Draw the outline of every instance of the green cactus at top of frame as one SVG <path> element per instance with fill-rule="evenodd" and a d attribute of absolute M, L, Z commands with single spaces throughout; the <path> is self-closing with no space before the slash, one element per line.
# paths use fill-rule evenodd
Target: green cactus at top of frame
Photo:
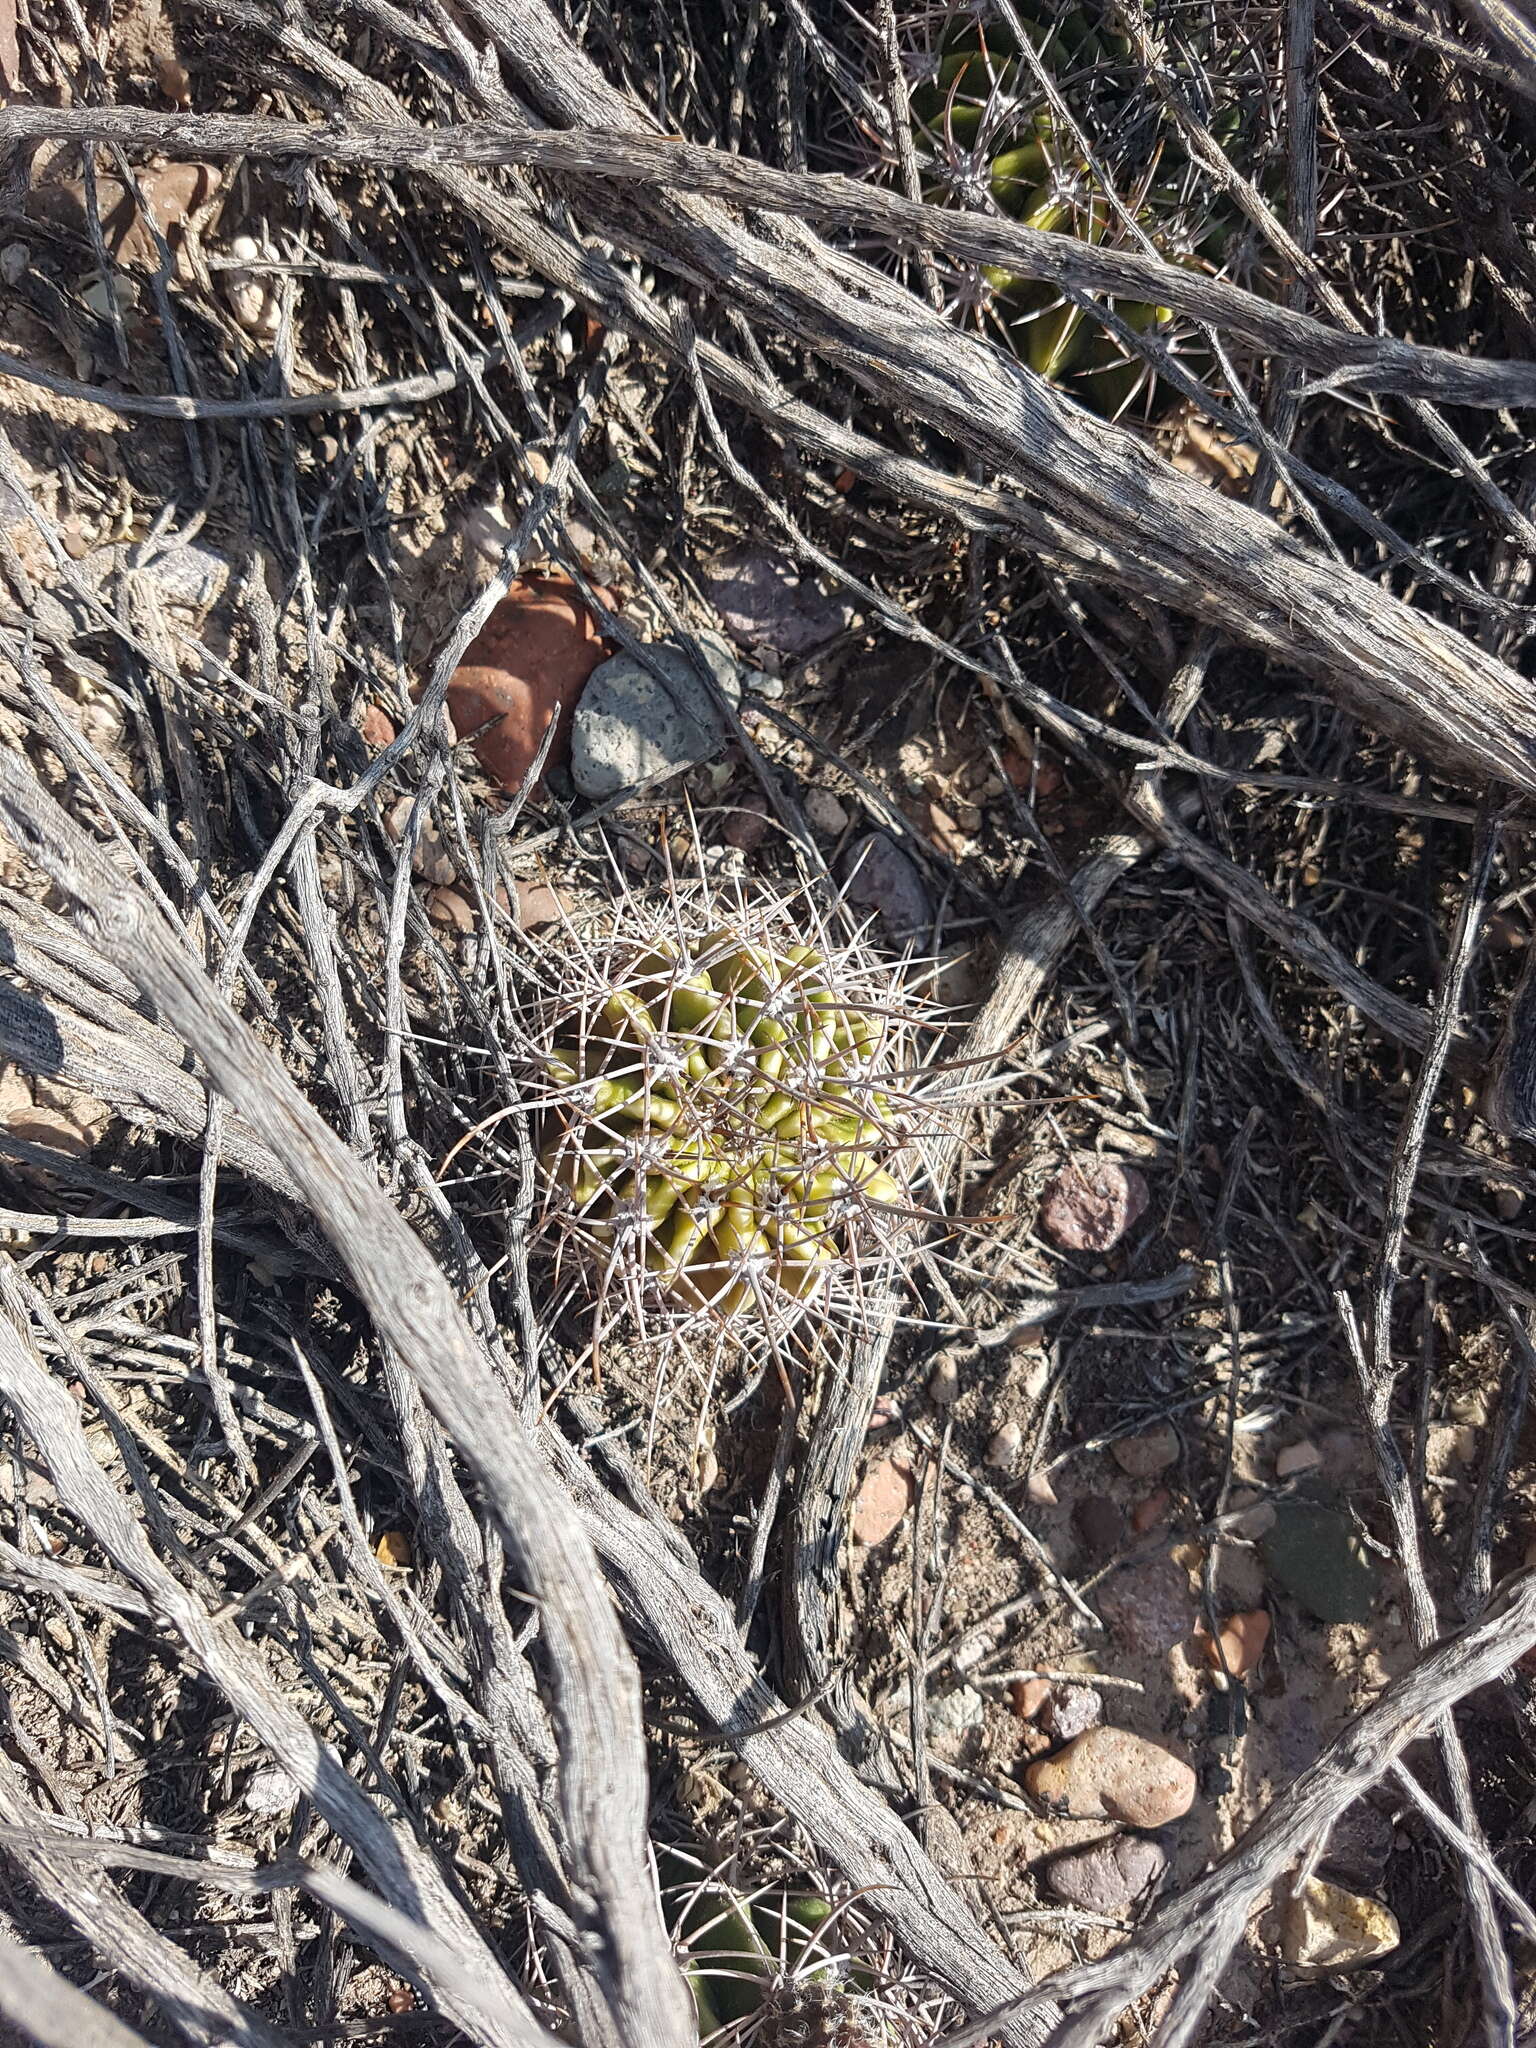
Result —
<path fill-rule="evenodd" d="M 1078 6 L 1050 15 L 1014 10 L 1033 56 L 1025 56 L 1007 20 L 957 9 L 910 100 L 926 195 L 933 203 L 997 209 L 1030 227 L 1091 242 L 1138 246 L 1125 222 L 1128 212 L 1154 249 L 1172 263 L 1210 269 L 1219 263 L 1234 221 L 1228 209 L 1206 203 L 1173 121 L 1140 86 L 1143 77 L 1107 6 Z M 1151 413 L 1162 409 L 1171 394 L 1108 328 L 1051 285 L 990 267 L 984 274 L 994 328 L 1030 367 L 1106 418 L 1120 416 L 1140 395 Z M 1110 302 L 1115 317 L 1130 329 L 1143 332 L 1172 322 L 1169 308 L 1118 298 Z M 1244 116 L 1234 100 L 1209 114 L 1209 127 L 1225 148 L 1241 144 Z M 1072 127 L 1051 105 L 1041 71 L 1084 132 L 1121 205 L 1113 204 Z M 1213 56 L 1210 33 L 1182 42 L 1184 55 L 1205 61 Z"/>

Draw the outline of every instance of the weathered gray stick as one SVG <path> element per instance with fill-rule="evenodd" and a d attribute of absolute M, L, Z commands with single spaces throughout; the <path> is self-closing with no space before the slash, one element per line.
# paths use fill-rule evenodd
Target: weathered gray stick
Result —
<path fill-rule="evenodd" d="M 586 1937 L 595 1974 L 624 2037 L 636 2043 L 679 2044 L 694 2038 L 693 2010 L 672 1959 L 647 1861 L 646 1778 L 638 1676 L 590 1545 L 504 1389 L 493 1379 L 436 1264 L 386 1196 L 298 1091 L 279 1061 L 220 997 L 162 917 L 44 791 L 19 753 L 0 749 L 0 812 L 14 838 L 67 896 L 103 953 L 151 999 L 164 1023 L 195 1048 L 212 1081 L 283 1165 L 333 1242 L 378 1328 L 419 1380 L 424 1397 L 485 1491 L 525 1595 L 537 1605 L 553 1683 L 552 1708 L 560 1740 L 559 1796 L 575 1890 L 586 1900 Z"/>
<path fill-rule="evenodd" d="M 448 124 L 428 131 L 404 123 L 304 123 L 252 116 L 161 112 L 129 107 L 50 107 L 21 105 L 0 115 L 0 146 L 52 140 L 140 147 L 180 157 L 319 161 L 384 168 L 516 165 L 692 192 L 835 227 L 882 231 L 894 241 L 1077 290 L 1157 303 L 1218 328 L 1265 352 L 1283 354 L 1335 387 L 1426 397 L 1442 403 L 1491 408 L 1536 405 L 1536 364 L 1515 360 L 1483 360 L 1388 337 L 1351 334 L 1220 279 L 1150 256 L 1039 231 L 1001 217 L 942 210 L 835 173 L 797 174 L 680 139 L 598 128 L 553 131 L 490 121 Z M 324 398 L 281 400 L 293 412 L 318 409 Z M 400 387 L 396 403 L 436 394 Z M 387 394 L 354 398 L 355 402 L 392 402 Z"/>

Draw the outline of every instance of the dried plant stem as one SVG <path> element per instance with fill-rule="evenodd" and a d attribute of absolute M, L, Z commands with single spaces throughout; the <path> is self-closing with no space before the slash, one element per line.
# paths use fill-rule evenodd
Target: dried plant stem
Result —
<path fill-rule="evenodd" d="M 1039 231 L 998 215 L 956 213 L 833 173 L 795 173 L 677 138 L 595 126 L 556 131 L 492 120 L 446 124 L 427 131 L 404 122 L 358 120 L 320 125 L 233 114 L 165 113 L 130 107 L 20 107 L 7 108 L 5 141 L 19 146 L 44 140 L 111 143 L 192 158 L 242 157 L 386 168 L 489 167 L 511 165 L 700 194 L 833 227 L 880 231 L 894 241 L 1085 293 L 1153 301 L 1234 335 L 1255 348 L 1287 356 L 1333 387 L 1422 396 L 1464 406 L 1499 408 L 1536 403 L 1536 366 L 1517 360 L 1486 360 L 1385 337 L 1347 331 L 1213 277 L 1147 254 Z M 224 412 L 190 399 L 174 417 L 260 417 L 415 400 L 434 395 L 413 378 L 398 388 L 230 403 Z M 447 390 L 470 373 L 443 374 Z"/>
<path fill-rule="evenodd" d="M 774 241 L 755 235 L 707 199 L 652 197 L 648 187 L 611 180 L 590 186 L 594 227 L 620 245 L 667 257 L 689 276 L 708 278 L 723 305 L 814 350 L 882 405 L 894 405 L 953 439 L 975 465 L 1009 480 L 1001 493 L 927 479 L 921 495 L 969 523 L 988 519 L 1068 574 L 1117 583 L 1219 625 L 1237 638 L 1313 673 L 1371 724 L 1400 733 L 1420 750 L 1453 761 L 1474 781 L 1536 791 L 1536 687 L 1462 636 L 1299 544 L 1258 511 L 1209 492 L 1130 437 L 1090 420 L 988 345 L 956 332 L 919 300 L 791 222 Z M 684 360 L 693 340 L 623 272 L 568 240 L 516 193 L 492 188 L 455 166 L 428 166 L 427 176 L 480 225 L 605 320 Z M 562 122 L 643 133 L 641 118 L 534 0 L 476 10 L 514 77 L 527 77 Z M 903 465 L 819 416 L 714 342 L 698 342 L 699 366 L 719 392 L 891 487 Z M 406 125 L 399 100 L 300 29 L 284 27 L 285 50 L 343 92 L 348 118 Z M 466 88 L 497 116 L 514 105 L 482 65 Z"/>
<path fill-rule="evenodd" d="M 1039 1995 L 1070 2009 L 1069 2014 L 1047 2037 L 1047 2048 L 1096 2048 L 1117 2013 L 1177 1968 L 1183 1981 L 1197 1971 L 1211 1984 L 1225 1967 L 1262 1895 L 1353 1802 L 1377 1783 L 1411 1744 L 1424 1738 L 1461 1698 L 1498 1678 L 1508 1665 L 1536 1644 L 1536 1572 L 1522 1573 L 1474 1625 L 1436 1646 L 1368 1708 L 1353 1718 L 1317 1760 L 1274 1800 L 1254 1826 L 1205 1876 L 1153 1912 L 1132 1938 L 1103 1961 L 1056 1974 L 1042 1984 Z M 1009 2007 L 950 2037 L 949 2048 L 975 2048 L 1019 2007 Z"/>
<path fill-rule="evenodd" d="M 561 1743 L 560 1800 L 568 1852 L 588 1900 L 597 1977 L 627 2039 L 660 2044 L 687 2040 L 693 2023 L 684 1987 L 671 1961 L 649 1877 L 645 1822 L 645 1765 L 637 1678 L 589 1545 L 512 1404 L 480 1355 L 441 1272 L 382 1191 L 299 1093 L 279 1062 L 217 996 L 170 929 L 41 788 L 18 755 L 0 752 L 0 812 L 17 840 L 69 898 L 108 958 L 139 985 L 168 1025 L 196 1048 L 212 1080 L 288 1170 L 334 1244 L 383 1335 L 418 1378 L 423 1394 L 485 1490 L 525 1594 L 536 1602 L 554 1682 L 553 1708 Z M 513 2012 L 511 1986 L 485 1955 L 494 2009 Z M 300 1772 L 323 1780 L 332 1766 L 294 1746 L 296 1735 L 284 1738 Z M 355 1815 L 351 1826 L 386 1860 L 392 1840 L 375 1819 L 371 1833 Z M 195 1622 L 174 1582 L 163 1591 L 179 1621 Z M 146 1571 L 143 1539 L 131 1524 L 120 1537 Z M 480 1943 L 467 1921 L 461 1938 L 472 1956 Z M 360 1797 L 344 1775 L 332 1797 Z"/>

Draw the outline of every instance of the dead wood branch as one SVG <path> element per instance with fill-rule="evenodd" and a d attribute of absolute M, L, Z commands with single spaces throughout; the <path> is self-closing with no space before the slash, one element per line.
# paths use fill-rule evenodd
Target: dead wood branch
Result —
<path fill-rule="evenodd" d="M 0 1392 L 47 1465 L 59 1499 L 143 1595 L 159 1622 L 176 1636 L 196 1666 L 216 1683 L 389 1897 L 413 1909 L 402 1917 L 428 1928 L 452 1928 L 463 1966 L 457 1982 L 448 1986 L 424 1980 L 410 1945 L 392 1947 L 394 1966 L 417 1979 L 474 2039 L 501 2048 L 548 2048 L 549 2039 L 503 1972 L 431 1857 L 423 1853 L 408 1830 L 385 1820 L 343 1769 L 337 1757 L 276 1690 L 263 1659 L 228 1620 L 218 1621 L 156 1555 L 132 1509 L 91 1456 L 77 1401 L 35 1358 L 15 1323 L 0 1315 Z"/>
<path fill-rule="evenodd" d="M 20 2034 L 48 2048 L 150 2048 L 146 2039 L 19 1944 L 9 1939 L 0 1942 L 0 2010 Z"/>
<path fill-rule="evenodd" d="M 953 330 L 914 295 L 781 216 L 772 236 L 755 234 L 709 200 L 655 196 L 631 184 L 575 182 L 593 231 L 707 288 L 721 308 L 810 348 L 885 407 L 913 416 L 947 436 L 982 473 L 1003 477 L 1006 487 L 987 494 L 968 481 L 925 479 L 921 498 L 970 523 L 984 521 L 1070 574 L 1116 585 L 1217 624 L 1238 640 L 1311 673 L 1370 725 L 1389 731 L 1471 780 L 1536 792 L 1536 686 L 1461 635 L 1293 539 L 1266 517 L 1185 477 L 1135 437 L 1093 421 L 996 349 Z M 495 188 L 455 167 L 433 167 L 426 175 L 486 231 L 605 321 L 686 362 L 695 339 L 620 269 L 566 235 L 516 190 Z M 540 6 L 520 3 L 474 10 L 506 63 L 558 121 L 642 133 L 646 123 Z M 697 362 L 715 389 L 785 432 L 900 492 L 901 460 L 836 427 L 718 344 L 699 340 Z M 301 28 L 284 22 L 284 52 L 340 94 L 349 119 L 408 125 L 401 101 Z M 461 85 L 480 112 L 511 121 L 519 107 L 482 64 Z"/>
<path fill-rule="evenodd" d="M 895 1326 L 895 1305 L 825 1390 L 797 1480 L 784 1597 L 787 1646 L 791 1670 L 802 1693 L 826 1691 L 823 1707 L 843 1737 L 861 1754 L 870 1749 L 874 1732 L 857 1701 L 850 1676 L 835 1677 L 843 1633 L 841 1564 L 852 1484 Z M 1064 888 L 1022 917 L 1008 937 L 990 995 L 957 1048 L 955 1067 L 973 1096 L 984 1095 L 992 1072 L 1007 1056 L 1027 1016 L 1069 947 L 1115 886 L 1152 848 L 1150 836 L 1135 832 L 1110 834 L 1089 849 Z M 938 1141 L 930 1165 L 937 1186 L 946 1186 L 960 1153 L 959 1132 Z"/>
<path fill-rule="evenodd" d="M 445 125 L 430 131 L 395 123 L 304 124 L 249 116 L 159 113 L 131 107 L 20 107 L 8 108 L 0 141 L 20 146 L 46 140 L 145 148 L 174 156 L 320 162 L 380 169 L 515 166 L 692 192 L 763 212 L 779 212 L 833 228 L 875 230 L 902 244 L 1004 269 L 1074 291 L 1158 302 L 1264 351 L 1288 357 L 1331 389 L 1360 389 L 1486 409 L 1536 405 L 1536 366 L 1518 361 L 1486 361 L 1395 339 L 1347 332 L 1224 281 L 1150 256 L 1027 228 L 1006 218 L 957 214 L 834 173 L 796 174 L 676 138 L 594 128 L 553 131 L 487 121 Z M 200 409 L 175 416 L 205 418 L 270 416 L 421 400 L 464 379 L 447 374 L 404 381 L 396 388 L 256 401 L 164 401 Z"/>
<path fill-rule="evenodd" d="M 206 2042 L 214 2031 L 245 2048 L 283 2048 L 284 2036 L 257 2012 L 232 1995 L 130 1904 L 110 1879 L 99 1872 L 91 1886 L 83 1888 L 67 1857 L 50 1856 L 45 1845 L 52 1832 L 44 1815 L 25 1796 L 18 1773 L 8 1760 L 0 1757 L 0 1820 L 8 1831 L 26 1830 L 30 1845 L 10 1844 L 29 1880 L 93 1947 L 104 1963 L 138 1985 L 193 2042 Z"/>
<path fill-rule="evenodd" d="M 553 1678 L 553 1708 L 561 1743 L 560 1801 L 577 1894 L 586 1898 L 591 1961 L 621 2032 L 636 2042 L 679 2042 L 691 2037 L 691 2009 L 671 1959 L 647 1865 L 644 1770 L 638 1679 L 591 1550 L 504 1389 L 493 1380 L 435 1263 L 390 1202 L 300 1094 L 278 1061 L 222 1000 L 158 914 L 43 791 L 18 754 L 0 752 L 0 805 L 11 832 L 71 901 L 110 961 L 132 977 L 166 1023 L 193 1045 L 213 1081 L 284 1165 L 334 1244 L 385 1339 L 396 1349 L 486 1493 L 524 1594 L 536 1603 Z M 500 2039 L 533 2038 L 505 1977 L 482 1950 L 486 1992 Z M 330 1765 L 298 1731 L 270 1722 L 269 1737 L 280 1734 L 299 1780 L 324 1780 Z M 155 1582 L 182 1631 L 208 1628 L 177 1585 Z M 378 1863 L 393 1841 L 372 1814 L 372 1833 L 348 1816 Z M 131 1524 L 120 1538 L 143 1567 L 143 1538 Z M 468 1921 L 460 1937 L 470 1957 L 481 1947 Z M 483 2034 L 486 2013 L 455 2017 Z M 454 1923 L 444 1891 L 444 1925 Z M 346 1812 L 337 1787 L 331 1801 Z"/>
<path fill-rule="evenodd" d="M 1321 1756 L 1278 1797 L 1242 1839 L 1201 1880 L 1157 1910 L 1130 1941 L 1100 1962 L 1059 1974 L 1042 1984 L 1040 1995 L 1072 2009 L 1048 2038 L 1048 2048 L 1094 2048 L 1116 2014 L 1173 1970 L 1197 1967 L 1210 1978 L 1224 1967 L 1264 1893 L 1351 1804 L 1381 1779 L 1411 1744 L 1426 1737 L 1459 1700 L 1497 1678 L 1536 1643 L 1536 1572 L 1519 1575 L 1477 1623 L 1436 1647 L 1343 1729 Z M 1009 2007 L 951 2038 L 950 2048 L 973 2048 L 1019 2007 Z"/>
<path fill-rule="evenodd" d="M 553 1439 L 557 1462 L 630 1617 L 692 1694 L 710 1732 L 731 1743 L 768 1791 L 858 1887 L 869 1887 L 868 1905 L 889 1922 L 908 1955 L 944 1982 L 970 2010 L 998 1994 L 987 1987 L 1019 1979 L 910 1831 L 839 1755 L 814 1712 L 794 1713 L 767 1687 L 738 1635 L 732 1610 L 701 1576 L 681 1538 L 655 1513 L 645 1517 L 598 1483 L 592 1470 L 563 1439 Z M 1039 2048 L 1047 2031 L 1037 1996 L 1027 1995 L 1036 2009 L 998 2029 L 1017 2048 Z"/>

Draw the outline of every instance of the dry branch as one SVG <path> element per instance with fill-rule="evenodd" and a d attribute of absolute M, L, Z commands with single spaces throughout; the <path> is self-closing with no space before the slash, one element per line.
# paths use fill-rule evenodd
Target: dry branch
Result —
<path fill-rule="evenodd" d="M 873 1732 L 857 1703 L 851 1676 L 835 1673 L 841 1636 L 841 1563 L 853 1481 L 894 1330 L 895 1304 L 855 1350 L 846 1368 L 825 1388 L 798 1476 L 783 1596 L 789 1666 L 803 1694 L 824 1692 L 823 1709 L 857 1752 L 868 1751 Z M 1090 846 L 1064 888 L 1023 916 L 1008 936 L 989 997 L 971 1024 L 955 1053 L 955 1067 L 970 1094 L 980 1098 L 1066 951 L 1115 886 L 1151 850 L 1152 840 L 1142 833 L 1114 833 Z M 959 1130 L 936 1143 L 930 1165 L 937 1186 L 946 1186 L 960 1153 Z"/>
<path fill-rule="evenodd" d="M 1312 674 L 1362 718 L 1482 784 L 1536 791 L 1536 686 L 1460 634 L 1293 539 L 1266 517 L 1185 477 L 1136 437 L 1093 421 L 998 350 L 955 331 L 910 292 L 781 216 L 759 235 L 710 200 L 572 176 L 565 181 L 595 233 L 688 279 L 762 330 L 785 334 L 837 368 L 884 408 L 914 417 L 947 436 L 974 468 L 1004 480 L 996 491 L 936 476 L 837 426 L 716 342 L 698 339 L 697 361 L 714 390 L 863 475 L 969 523 L 983 523 L 1075 576 L 1120 587 L 1217 624 L 1236 639 Z M 513 186 L 493 186 L 454 166 L 434 166 L 425 175 L 486 232 L 601 318 L 679 360 L 690 360 L 695 337 L 621 269 L 566 233 Z M 646 121 L 570 40 L 544 7 L 519 3 L 474 10 L 507 67 L 558 123 L 643 134 Z M 340 96 L 346 119 L 409 127 L 401 101 L 303 29 L 284 22 L 283 52 Z M 459 88 L 480 113 L 512 123 L 521 109 L 484 63 L 464 69 Z"/>
<path fill-rule="evenodd" d="M 731 1744 L 768 1791 L 858 1888 L 868 1887 L 868 1903 L 894 1930 L 907 1954 L 942 1981 L 971 2010 L 998 1996 L 1024 1998 L 1018 1971 L 999 1954 L 974 1916 L 905 1825 L 844 1761 L 813 1711 L 793 1712 L 769 1689 L 739 1637 L 732 1610 L 701 1576 L 681 1538 L 655 1514 L 648 1518 L 615 1497 L 561 1438 L 553 1439 L 558 1464 L 630 1616 L 697 1701 L 708 1730 Z M 1008 2021 L 997 2031 L 1016 2048 L 1040 2048 L 1048 2023 L 1037 2010 Z"/>
<path fill-rule="evenodd" d="M 1387 337 L 1350 333 L 1227 282 L 1151 256 L 1032 229 L 1008 219 L 946 211 L 834 173 L 796 174 L 673 137 L 592 128 L 552 131 L 490 121 L 449 124 L 427 131 L 407 124 L 366 122 L 313 124 L 228 114 L 161 113 L 130 107 L 19 107 L 8 109 L 0 123 L 0 144 L 31 145 L 45 140 L 138 147 L 180 157 L 322 162 L 379 169 L 516 166 L 701 194 L 765 213 L 778 212 L 833 228 L 873 230 L 897 243 L 1008 271 L 1074 291 L 1160 303 L 1264 351 L 1287 357 L 1333 389 L 1359 389 L 1487 409 L 1536 405 L 1536 365 L 1516 360 L 1482 360 Z M 166 400 L 201 409 L 178 417 L 271 416 L 435 396 L 422 378 L 403 381 L 392 401 L 388 392 L 297 396 L 278 400 L 229 402 L 223 414 L 210 401 Z M 440 389 L 461 380 L 444 376 Z"/>
<path fill-rule="evenodd" d="M 549 2038 L 524 2003 L 442 1875 L 405 1828 L 386 1822 L 299 1713 L 276 1691 L 264 1661 L 229 1620 L 217 1620 L 156 1555 L 130 1506 L 95 1462 L 86 1438 L 79 1404 L 31 1352 L 16 1325 L 0 1314 L 0 1393 L 49 1468 L 60 1504 L 80 1522 L 145 1598 L 157 1620 L 177 1637 L 194 1664 L 216 1683 L 387 1895 L 424 1928 L 451 1929 L 464 1966 L 452 1986 L 423 1981 L 423 1989 L 440 1996 L 445 2011 L 487 2048 L 549 2048 Z M 393 1949 L 391 1959 L 404 1973 L 420 1977 L 409 1946 Z"/>
<path fill-rule="evenodd" d="M 7 1830 L 26 1830 L 33 1845 L 11 1847 L 29 1880 L 93 1947 L 103 1963 L 139 1986 L 193 2042 L 206 2041 L 212 2031 L 243 2048 L 284 2048 L 284 2036 L 256 2011 L 242 2003 L 132 1906 L 111 1879 L 100 1873 L 84 1888 L 69 1861 L 48 1854 L 46 1844 L 51 1831 L 44 1816 L 24 1795 L 18 1773 L 8 1759 L 0 1758 L 0 1821 Z"/>
<path fill-rule="evenodd" d="M 1536 1571 L 1515 1578 L 1477 1623 L 1437 1646 L 1344 1728 L 1319 1758 L 1292 1782 L 1239 1842 L 1204 1877 L 1154 1911 L 1136 1935 L 1104 1960 L 1059 1974 L 1043 1982 L 1040 1994 L 1068 2008 L 1068 2017 L 1049 2035 L 1047 2048 L 1095 2048 L 1116 2014 L 1175 1969 L 1184 1970 L 1197 1955 L 1205 1975 L 1220 1974 L 1266 1891 L 1353 1802 L 1371 1789 L 1413 1742 L 1426 1738 L 1461 1698 L 1496 1680 L 1536 1643 Z M 973 2048 L 1018 2007 L 993 2014 L 952 2038 L 950 2048 Z"/>
<path fill-rule="evenodd" d="M 295 1088 L 282 1066 L 220 998 L 162 918 L 44 792 L 18 754 L 0 751 L 0 808 L 14 837 L 68 897 L 112 964 L 131 976 L 165 1021 L 196 1049 L 211 1078 L 285 1167 L 333 1242 L 383 1336 L 399 1353 L 485 1492 L 525 1593 L 538 1607 L 560 1739 L 559 1797 L 577 1896 L 586 1900 L 586 1936 L 595 1976 L 622 2032 L 634 2042 L 680 2042 L 691 2037 L 691 2009 L 671 1958 L 649 1874 L 645 1824 L 645 1772 L 637 1676 L 589 1545 L 506 1393 L 491 1377 L 440 1271 L 398 1212 Z M 203 1636 L 208 1622 L 151 1556 L 131 1522 L 119 1537 L 183 1631 L 196 1630 L 201 1653 L 224 1667 L 229 1645 Z M 306 1731 L 274 1723 L 268 1710 L 265 1735 L 282 1741 L 291 1774 L 326 1786 L 334 1768 Z M 340 1772 L 330 1801 L 370 1850 L 373 1864 L 387 1863 L 392 1839 L 370 1812 L 371 1830 L 345 1804 L 361 1797 Z M 484 1951 L 485 1994 L 502 2018 L 498 2038 L 527 2037 L 531 2021 L 513 2025 L 512 1987 Z M 446 1926 L 457 1916 L 433 1866 L 421 1865 L 410 1889 L 420 1889 L 430 1868 Z M 466 1920 L 459 1938 L 472 1958 L 480 1942 Z M 482 2012 L 454 2016 L 483 2034 L 487 2016 Z M 106 1503 L 95 1503 L 90 1525 L 100 1534 Z"/>

